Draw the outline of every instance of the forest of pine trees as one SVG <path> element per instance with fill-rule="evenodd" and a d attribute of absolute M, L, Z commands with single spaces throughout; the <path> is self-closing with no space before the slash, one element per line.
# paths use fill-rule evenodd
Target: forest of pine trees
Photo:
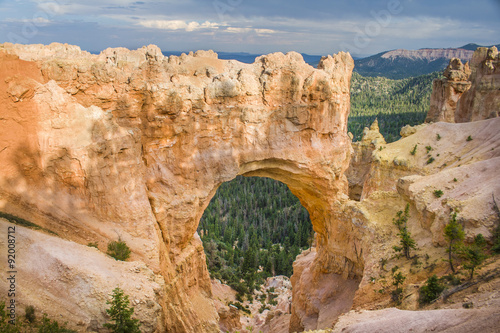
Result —
<path fill-rule="evenodd" d="M 246 177 L 239 176 L 232 181 L 221 185 L 205 211 L 198 228 L 205 250 L 208 268 L 212 278 L 219 279 L 238 291 L 240 299 L 245 295 L 249 295 L 253 289 L 263 282 L 265 278 L 277 275 L 292 276 L 292 264 L 298 254 L 311 244 L 313 232 L 308 212 L 284 184 L 268 178 Z M 388 143 L 399 139 L 399 131 L 405 124 L 415 125 L 423 122 L 428 109 L 433 80 L 441 75 L 437 72 L 417 77 L 397 80 L 380 77 L 364 77 L 354 72 L 351 83 L 351 108 L 348 129 L 354 136 L 354 141 L 360 140 L 363 128 L 369 126 L 377 117 L 381 131 Z"/>
<path fill-rule="evenodd" d="M 380 131 L 388 143 L 398 140 L 400 129 L 406 125 L 416 125 L 424 122 L 430 103 L 430 97 L 432 90 L 432 81 L 441 76 L 441 72 L 437 72 L 420 76 L 398 80 L 394 80 L 381 77 L 364 77 L 353 71 L 351 82 L 351 107 L 347 130 L 352 133 L 355 141 L 360 140 L 364 127 L 368 127 L 378 117 Z"/>
<path fill-rule="evenodd" d="M 239 176 L 232 181 L 221 185 L 204 213 L 199 225 L 198 230 L 203 242 L 207 259 L 208 268 L 212 277 L 219 279 L 231 286 L 242 294 L 250 292 L 256 284 L 271 276 L 280 275 L 292 276 L 292 263 L 301 250 L 307 248 L 310 244 L 312 232 L 312 226 L 307 211 L 290 191 L 284 183 L 266 178 Z M 247 283 L 240 283 L 243 279 Z"/>

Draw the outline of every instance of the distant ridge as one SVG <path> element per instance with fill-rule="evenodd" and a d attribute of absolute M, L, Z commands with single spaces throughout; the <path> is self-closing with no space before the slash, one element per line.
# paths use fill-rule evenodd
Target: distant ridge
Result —
<path fill-rule="evenodd" d="M 400 79 L 422 75 L 445 69 L 451 58 L 459 58 L 464 62 L 470 60 L 474 51 L 481 46 L 476 44 L 471 43 L 461 47 L 455 48 L 427 48 L 416 50 L 410 50 L 400 49 L 388 51 L 364 58 L 355 60 L 355 71 L 364 76 L 380 76 L 392 79 Z M 495 46 L 500 48 L 500 44 Z"/>

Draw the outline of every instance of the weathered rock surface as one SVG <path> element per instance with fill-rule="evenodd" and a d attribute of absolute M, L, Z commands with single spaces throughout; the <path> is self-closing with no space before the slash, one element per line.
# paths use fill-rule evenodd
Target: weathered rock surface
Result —
<path fill-rule="evenodd" d="M 355 292 L 358 287 L 359 280 L 354 279 L 346 280 L 340 275 L 335 273 L 323 274 L 314 269 L 313 263 L 317 254 L 315 251 L 306 252 L 297 257 L 293 267 L 294 272 L 292 276 L 293 292 L 293 301 L 292 316 L 290 322 L 290 332 L 300 332 L 304 330 L 318 329 L 332 326 L 336 319 L 351 308 Z"/>
<path fill-rule="evenodd" d="M 449 266 L 441 260 L 446 256 L 443 230 L 454 210 L 458 212 L 457 218 L 464 227 L 468 241 L 481 232 L 488 240 L 499 221 L 493 200 L 500 197 L 500 177 L 497 171 L 500 165 L 500 118 L 457 124 L 441 122 L 406 130 L 409 135 L 398 141 L 384 145 L 382 150 L 373 150 L 370 169 L 362 190 L 361 201 L 350 201 L 343 206 L 344 218 L 357 225 L 362 225 L 364 231 L 360 238 L 359 249 L 363 253 L 364 273 L 353 301 L 353 310 L 365 309 L 374 310 L 394 306 L 389 297 L 391 269 L 397 267 L 406 277 L 402 308 L 414 310 L 418 308 L 418 287 L 431 275 L 435 273 L 441 276 L 449 273 Z M 419 332 L 432 328 L 437 331 L 465 331 L 473 326 L 467 323 L 469 313 L 463 315 L 461 311 L 449 312 L 456 319 L 444 320 L 438 312 L 395 312 L 385 310 L 361 315 L 353 311 L 346 317 L 341 318 L 334 331 L 346 331 L 361 332 L 367 329 L 384 331 L 388 324 L 396 331 L 407 331 L 409 327 Z M 416 262 L 395 258 L 393 246 L 399 245 L 398 232 L 392 221 L 398 211 L 404 209 L 406 203 L 410 203 L 410 217 L 407 223 L 408 229 L 417 243 Z M 496 302 L 485 308 L 473 318 L 491 318 L 492 313 L 499 311 L 500 303 Z M 443 192 L 439 197 L 434 194 L 437 189 Z M 408 321 L 415 322 L 415 326 L 407 326 Z M 488 324 L 484 326 L 486 330 L 495 327 Z M 351 315 L 356 321 L 350 320 Z"/>
<path fill-rule="evenodd" d="M 69 326 L 77 331 L 106 332 L 102 324 L 110 320 L 105 310 L 110 307 L 106 303 L 115 288 L 119 287 L 124 290 L 135 310 L 134 317 L 140 318 L 142 332 L 157 332 L 164 331 L 163 310 L 161 304 L 164 300 L 164 280 L 162 276 L 155 273 L 142 262 L 123 262 L 104 255 L 94 248 L 68 241 L 61 238 L 21 227 L 0 219 L 0 250 L 7 254 L 7 228 L 15 225 L 16 255 L 16 304 L 18 319 L 26 306 L 32 305 L 39 316 L 44 313 L 59 321 L 69 319 Z M 7 260 L 1 260 L 0 265 L 2 272 L 11 271 L 7 266 Z M 7 296 L 6 283 L 1 283 L 0 291 Z"/>
<path fill-rule="evenodd" d="M 155 45 L 136 50 L 109 49 L 96 56 L 81 51 L 78 47 L 60 44 L 23 46 L 7 44 L 0 45 L 0 101 L 3 105 L 0 118 L 0 210 L 29 219 L 51 230 L 57 230 L 61 237 L 82 244 L 97 240 L 102 248 L 110 240 L 121 238 L 132 248 L 132 260 L 141 261 L 156 274 L 163 276 L 165 296 L 159 301 L 163 311 L 157 328 L 173 332 L 218 332 L 217 315 L 211 299 L 211 287 L 202 246 L 196 230 L 200 217 L 219 185 L 239 175 L 271 177 L 287 184 L 309 212 L 318 238 L 318 253 L 312 265 L 317 275 L 338 273 L 346 281 L 359 279 L 363 271 L 363 262 L 357 250 L 356 226 L 336 223 L 341 206 L 347 199 L 347 183 L 344 173 L 350 158 L 350 142 L 346 130 L 349 105 L 349 85 L 353 62 L 349 54 L 343 53 L 323 58 L 317 70 L 306 64 L 298 53 L 277 53 L 257 58 L 253 64 L 219 60 L 216 53 L 200 51 L 188 55 L 165 57 Z M 105 289 L 98 283 L 88 282 L 101 293 Z M 27 287 L 26 294 L 36 294 L 35 290 Z M 81 312 L 92 311 L 83 304 Z"/>
<path fill-rule="evenodd" d="M 492 333 L 497 332 L 499 322 L 498 319 L 498 308 L 481 310 L 451 309 L 420 311 L 406 311 L 393 308 L 389 308 L 383 310 L 362 312 L 358 314 L 353 311 L 347 316 L 341 318 L 339 322 L 331 332 L 363 333 L 366 332 L 393 332 L 397 333 L 414 332 L 451 332 L 455 333 L 480 332 L 485 332 Z"/>
<path fill-rule="evenodd" d="M 250 303 L 246 300 L 243 305 L 248 307 L 251 312 L 250 316 L 245 316 L 241 319 L 242 327 L 242 332 L 282 333 L 288 333 L 290 324 L 292 296 L 292 285 L 290 279 L 285 276 L 268 277 L 260 289 L 254 292 L 254 300 Z"/>
<path fill-rule="evenodd" d="M 352 142 L 353 151 L 351 158 L 350 165 L 346 173 L 349 184 L 349 198 L 353 200 L 360 200 L 362 195 L 362 191 L 370 169 L 372 161 L 372 155 L 375 150 L 386 144 L 384 137 L 380 133 L 377 119 L 369 128 L 365 126 L 363 133 L 362 140 L 357 142 Z"/>
<path fill-rule="evenodd" d="M 426 119 L 427 122 L 436 122 L 440 121 L 451 122 L 455 122 L 455 113 L 458 101 L 464 92 L 470 88 L 471 84 L 469 80 L 470 72 L 469 63 L 463 64 L 459 58 L 453 58 L 443 74 L 446 77 L 442 79 L 434 79 L 430 107 Z"/>
<path fill-rule="evenodd" d="M 240 320 L 241 320 L 240 311 L 234 306 L 229 305 L 230 302 L 236 302 L 236 292 L 232 288 L 227 285 L 223 284 L 218 280 L 212 280 L 212 293 L 215 307 L 219 316 L 219 328 L 221 332 L 230 332 L 241 331 L 242 326 Z"/>
<path fill-rule="evenodd" d="M 446 78 L 434 80 L 430 108 L 426 120 L 428 122 L 436 122 L 440 121 L 451 122 L 466 122 L 492 118 L 499 116 L 500 104 L 500 56 L 496 47 L 492 46 L 490 49 L 482 47 L 477 49 L 474 53 L 469 63 L 464 64 L 457 58 L 452 59 L 448 67 L 443 74 Z"/>

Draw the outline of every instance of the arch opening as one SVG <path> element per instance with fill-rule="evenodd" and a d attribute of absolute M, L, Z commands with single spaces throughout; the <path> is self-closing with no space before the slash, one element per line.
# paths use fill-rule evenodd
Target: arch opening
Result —
<path fill-rule="evenodd" d="M 207 265 L 212 278 L 219 279 L 228 284 L 238 291 L 242 291 L 239 281 L 243 279 L 249 286 L 261 284 L 266 278 L 279 275 L 292 276 L 292 264 L 296 257 L 301 251 L 311 247 L 313 240 L 313 231 L 308 211 L 304 208 L 300 202 L 282 182 L 266 177 L 247 177 L 239 176 L 234 179 L 221 185 L 205 210 L 198 226 L 198 232 L 203 242 L 207 259 Z M 249 269 L 255 270 L 257 276 L 251 277 L 253 281 L 246 281 Z"/>

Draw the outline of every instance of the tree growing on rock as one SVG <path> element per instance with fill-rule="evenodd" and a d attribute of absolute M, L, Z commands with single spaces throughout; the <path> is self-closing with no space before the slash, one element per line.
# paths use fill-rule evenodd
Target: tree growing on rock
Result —
<path fill-rule="evenodd" d="M 444 285 L 440 284 L 439 280 L 435 274 L 433 276 L 429 277 L 425 284 L 420 288 L 419 293 L 420 297 L 419 300 L 421 304 L 426 304 L 430 303 L 439 297 L 439 296 L 444 289 Z"/>
<path fill-rule="evenodd" d="M 474 242 L 470 245 L 460 247 L 459 253 L 460 257 L 465 260 L 463 267 L 468 270 L 469 270 L 470 274 L 470 279 L 472 280 L 474 273 L 475 269 L 484 262 L 487 256 L 486 255 L 484 249 L 486 245 L 486 241 L 481 233 L 474 238 Z"/>
<path fill-rule="evenodd" d="M 450 218 L 449 222 L 444 229 L 445 238 L 448 242 L 448 250 L 447 248 L 448 256 L 448 261 L 451 269 L 454 274 L 455 272 L 452 259 L 453 257 L 453 251 L 457 242 L 463 241 L 464 237 L 464 232 L 462 226 L 458 223 L 456 217 L 458 212 L 453 212 Z"/>
<path fill-rule="evenodd" d="M 392 290 L 391 296 L 392 300 L 398 303 L 398 304 L 401 302 L 403 294 L 403 288 L 399 286 L 402 285 L 404 282 L 406 278 L 401 272 L 397 272 L 398 268 L 398 266 L 394 266 L 392 270 L 393 276 L 393 284 L 396 288 L 393 292 Z"/>
<path fill-rule="evenodd" d="M 115 333 L 140 333 L 140 324 L 138 320 L 131 317 L 134 312 L 134 308 L 130 306 L 129 297 L 123 293 L 125 292 L 120 288 L 118 287 L 113 290 L 112 299 L 107 301 L 107 305 L 108 304 L 112 306 L 108 309 L 105 310 L 114 322 L 115 323 L 107 323 L 103 325 L 110 330 Z"/>
<path fill-rule="evenodd" d="M 411 233 L 407 230 L 407 222 L 409 218 L 409 204 L 407 204 L 404 211 L 398 211 L 395 218 L 393 219 L 393 223 L 398 227 L 399 231 L 398 235 L 400 236 L 400 246 L 393 246 L 393 249 L 397 252 L 403 252 L 403 253 L 407 259 L 411 259 L 410 251 L 417 248 L 415 240 L 411 237 Z"/>

